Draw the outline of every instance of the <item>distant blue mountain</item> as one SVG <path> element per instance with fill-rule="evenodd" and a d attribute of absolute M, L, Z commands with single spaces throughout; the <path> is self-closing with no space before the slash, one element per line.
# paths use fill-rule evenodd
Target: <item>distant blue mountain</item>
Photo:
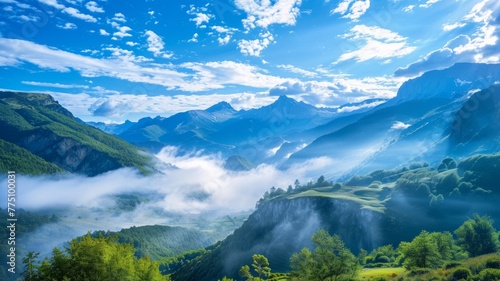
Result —
<path fill-rule="evenodd" d="M 433 162 L 448 156 L 466 157 L 473 152 L 489 152 L 498 150 L 498 146 L 486 145 L 497 137 L 496 127 L 480 125 L 486 120 L 490 123 L 497 120 L 498 108 L 485 106 L 495 104 L 495 100 L 482 101 L 481 110 L 474 112 L 461 128 L 462 136 L 457 135 L 457 131 L 452 131 L 452 125 L 468 103 L 474 103 L 478 96 L 477 92 L 500 82 L 500 64 L 458 63 L 448 69 L 426 72 L 422 76 L 406 81 L 399 89 L 396 97 L 390 100 L 374 99 L 356 103 L 347 104 L 337 108 L 318 108 L 282 95 L 272 104 L 255 109 L 238 111 L 225 101 L 203 110 L 195 110 L 179 113 L 169 117 L 144 118 L 135 123 L 128 123 L 109 129 L 129 142 L 156 152 L 166 145 L 178 146 L 180 154 L 200 151 L 207 153 L 221 153 L 225 158 L 234 155 L 229 166 L 235 163 L 272 163 L 287 168 L 318 157 L 331 157 L 334 163 L 321 172 L 331 178 L 345 177 L 378 169 L 394 168 L 415 161 Z M 463 139 L 481 129 L 480 137 L 476 136 L 472 142 Z M 494 86 L 491 96 L 496 97 L 498 92 Z"/>
<path fill-rule="evenodd" d="M 331 121 L 328 127 L 336 130 L 316 139 L 303 149 L 290 156 L 283 166 L 285 168 L 319 157 L 327 156 L 333 159 L 335 164 L 321 172 L 332 178 L 343 178 L 373 170 L 392 168 L 417 161 L 435 162 L 446 156 L 466 157 L 479 152 L 491 152 L 498 151 L 498 145 L 493 148 L 491 143 L 498 143 L 498 131 L 481 122 L 471 122 L 475 119 L 488 120 L 489 124 L 498 118 L 498 107 L 490 106 L 488 110 L 476 110 L 473 117 L 463 124 L 471 134 L 483 131 L 484 126 L 489 127 L 483 138 L 473 143 L 467 142 L 471 146 L 466 154 L 463 148 L 465 144 L 459 144 L 456 137 L 450 129 L 461 109 L 469 103 L 474 103 L 472 92 L 487 88 L 500 81 L 500 65 L 460 63 L 448 69 L 428 72 L 417 78 L 409 80 L 401 86 L 395 98 L 366 112 L 348 117 Z M 497 91 L 491 90 L 490 97 L 498 97 Z M 492 100 L 488 104 L 496 104 Z"/>

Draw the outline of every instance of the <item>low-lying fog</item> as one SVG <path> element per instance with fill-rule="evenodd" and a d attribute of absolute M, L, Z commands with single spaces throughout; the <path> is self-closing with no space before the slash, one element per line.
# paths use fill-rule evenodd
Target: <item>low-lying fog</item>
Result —
<path fill-rule="evenodd" d="M 194 227 L 205 230 L 216 231 L 217 226 L 213 223 L 227 216 L 240 217 L 249 215 L 262 195 L 273 186 L 285 189 L 297 179 L 303 182 L 320 176 L 313 172 L 330 164 L 330 159 L 320 158 L 286 170 L 282 171 L 270 165 L 261 165 L 250 171 L 236 172 L 223 169 L 224 161 L 219 155 L 202 155 L 198 153 L 176 158 L 176 147 L 165 147 L 156 157 L 164 164 L 161 172 L 150 176 L 142 176 L 134 169 L 124 168 L 94 177 L 88 177 L 76 175 L 35 176 L 17 175 L 17 208 L 45 214 L 55 214 L 62 219 L 59 223 L 46 225 L 23 238 L 24 245 L 28 251 L 33 250 L 40 251 L 43 255 L 49 253 L 53 247 L 62 245 L 66 241 L 93 230 L 118 230 L 132 226 L 151 225 L 157 224 L 174 226 Z M 120 208 L 116 198 L 125 194 L 132 194 L 141 200 L 130 209 Z M 7 192 L 1 192 L 0 197 L 2 208 L 6 208 Z M 6 178 L 0 184 L 6 186 Z"/>

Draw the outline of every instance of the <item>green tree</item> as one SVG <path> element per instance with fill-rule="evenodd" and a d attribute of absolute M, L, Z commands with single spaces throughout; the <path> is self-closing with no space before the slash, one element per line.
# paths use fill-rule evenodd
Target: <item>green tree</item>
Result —
<path fill-rule="evenodd" d="M 437 267 L 441 262 L 441 256 L 438 250 L 438 246 L 436 242 L 432 238 L 431 234 L 424 230 L 416 237 L 410 242 L 401 242 L 399 246 L 399 250 L 404 259 L 404 266 L 409 269 L 417 267 L 420 268 Z"/>
<path fill-rule="evenodd" d="M 263 255 L 259 254 L 254 254 L 252 257 L 253 261 L 252 266 L 257 274 L 258 274 L 258 279 L 256 280 L 261 280 L 264 278 L 268 279 L 266 278 L 270 275 L 271 271 L 271 268 L 269 267 L 269 263 L 267 258 Z"/>
<path fill-rule="evenodd" d="M 134 247 L 130 244 L 120 244 L 116 242 L 116 238 L 105 237 L 101 236 L 96 238 L 91 237 L 89 232 L 89 234 L 80 239 L 74 239 L 69 242 L 69 246 L 64 252 L 58 249 L 54 249 L 52 257 L 43 261 L 40 266 L 36 267 L 33 280 L 72 280 L 99 281 L 101 280 L 114 281 L 128 280 L 133 281 L 160 281 L 169 279 L 160 274 L 158 264 L 153 262 L 147 257 L 138 260 L 134 255 Z"/>
<path fill-rule="evenodd" d="M 271 273 L 271 268 L 268 266 L 270 265 L 267 258 L 263 255 L 259 254 L 254 254 L 252 257 L 253 260 L 252 267 L 257 275 L 257 277 L 254 277 L 251 272 L 250 267 L 251 266 L 246 265 L 242 266 L 239 272 L 240 275 L 250 281 L 257 281 L 266 280 L 269 276 Z"/>
<path fill-rule="evenodd" d="M 22 275 L 23 275 L 25 279 L 23 280 L 27 281 L 31 281 L 36 280 L 35 276 L 36 278 L 37 265 L 36 265 L 39 254 L 37 251 L 37 253 L 33 252 L 29 252 L 26 256 L 26 257 L 22 259 L 22 261 L 25 266 L 25 270 Z"/>
<path fill-rule="evenodd" d="M 493 226 L 493 221 L 489 217 L 476 215 L 464 222 L 455 232 L 458 238 L 458 245 L 461 246 L 464 251 L 468 252 L 471 257 L 479 256 L 484 254 L 496 252 L 498 248 L 498 234 Z"/>
<path fill-rule="evenodd" d="M 347 249 L 339 236 L 337 235 L 330 236 L 326 230 L 320 230 L 311 237 L 316 249 L 312 252 L 305 248 L 298 253 L 293 255 L 290 260 L 292 271 L 292 276 L 300 280 L 319 281 L 328 280 L 332 281 L 337 280 L 342 276 L 349 277 L 354 277 L 359 267 L 357 258 Z"/>

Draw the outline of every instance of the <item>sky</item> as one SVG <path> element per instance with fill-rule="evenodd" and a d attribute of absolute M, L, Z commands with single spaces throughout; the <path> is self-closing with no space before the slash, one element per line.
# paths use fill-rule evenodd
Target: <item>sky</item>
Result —
<path fill-rule="evenodd" d="M 127 119 L 134 121 L 146 116 L 168 116 L 181 111 L 206 108 L 220 101 L 227 101 L 237 109 L 249 109 L 269 104 L 282 94 L 313 105 L 333 107 L 372 98 L 392 98 L 403 82 L 430 70 L 447 68 L 457 62 L 499 63 L 500 2 L 493 0 L 271 0 L 189 0 L 171 1 L 149 0 L 0 0 L 0 89 L 30 92 L 49 93 L 76 116 L 86 121 L 121 122 Z"/>

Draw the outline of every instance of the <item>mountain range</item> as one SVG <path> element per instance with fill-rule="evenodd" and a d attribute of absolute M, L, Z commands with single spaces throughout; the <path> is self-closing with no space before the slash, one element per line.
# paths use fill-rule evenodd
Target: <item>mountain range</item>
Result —
<path fill-rule="evenodd" d="M 318 108 L 283 95 L 270 105 L 246 111 L 233 109 L 229 103 L 222 102 L 204 110 L 195 110 L 179 113 L 169 117 L 144 118 L 135 123 L 128 121 L 121 125 L 93 124 L 131 143 L 155 152 L 167 145 L 179 147 L 180 154 L 202 151 L 206 153 L 220 153 L 225 157 L 236 156 L 255 165 L 270 163 L 285 169 L 322 157 L 333 159 L 333 165 L 320 172 L 333 179 L 341 179 L 378 169 L 394 168 L 418 161 L 437 162 L 446 156 L 469 156 L 475 153 L 488 153 L 497 150 L 499 134 L 497 129 L 498 111 L 498 84 L 500 80 L 500 64 L 488 64 L 458 63 L 448 69 L 432 71 L 403 83 L 395 98 L 388 101 L 377 99 L 342 106 L 338 108 Z M 477 130 L 478 123 L 484 128 L 480 136 L 470 136 Z M 469 112 L 473 106 L 481 109 Z M 463 130 L 469 130 L 468 136 Z"/>

